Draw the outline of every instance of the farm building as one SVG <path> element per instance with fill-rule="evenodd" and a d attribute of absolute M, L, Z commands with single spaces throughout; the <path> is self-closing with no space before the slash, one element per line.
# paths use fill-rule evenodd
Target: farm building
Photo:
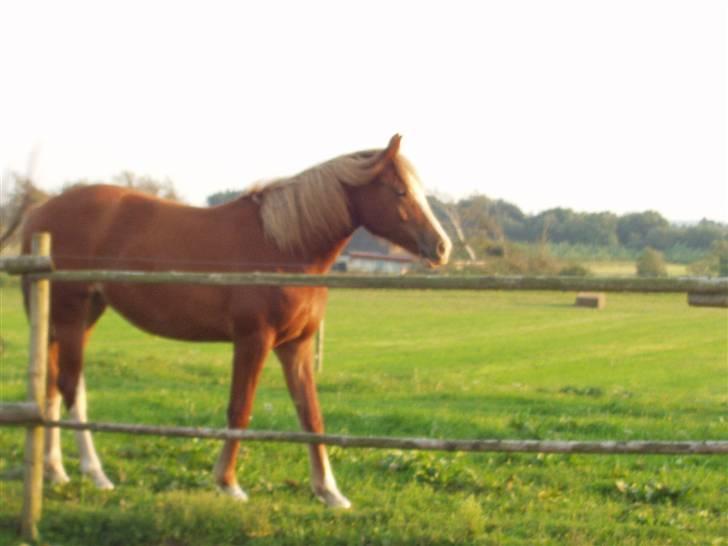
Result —
<path fill-rule="evenodd" d="M 409 271 L 415 263 L 414 259 L 408 256 L 400 255 L 388 255 L 379 253 L 365 252 L 357 252 L 353 251 L 341 255 L 334 267 L 335 271 L 367 273 L 403 274 Z"/>

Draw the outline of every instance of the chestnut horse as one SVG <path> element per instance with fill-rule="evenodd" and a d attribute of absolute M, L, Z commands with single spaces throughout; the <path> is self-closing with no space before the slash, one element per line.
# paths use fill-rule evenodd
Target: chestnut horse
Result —
<path fill-rule="evenodd" d="M 435 265 L 447 263 L 451 242 L 432 213 L 411 164 L 399 153 L 400 136 L 394 135 L 385 149 L 360 152 L 334 158 L 292 177 L 260 186 L 229 203 L 210 208 L 196 208 L 160 199 L 130 189 L 104 185 L 84 186 L 67 191 L 35 208 L 26 216 L 22 230 L 24 251 L 28 253 L 32 233 L 46 231 L 52 233 L 53 259 L 58 269 L 99 269 L 215 271 L 241 272 L 254 270 L 326 274 L 356 228 L 361 226 Z M 152 334 L 183 340 L 233 342 L 234 353 L 227 421 L 229 428 L 247 428 L 256 387 L 264 362 L 271 349 L 277 354 L 303 430 L 321 434 L 324 429 L 312 369 L 314 335 L 324 314 L 328 291 L 321 287 L 198 286 L 68 282 L 52 283 L 47 418 L 59 419 L 61 396 L 75 420 L 86 421 L 86 392 L 82 371 L 84 347 L 95 323 L 109 305 L 132 323 Z M 351 504 L 339 491 L 323 445 L 309 445 L 312 490 L 327 506 L 346 508 Z M 214 477 L 221 490 L 240 500 L 248 498 L 238 484 L 235 471 L 239 440 L 227 440 L 214 467 Z M 96 454 L 89 431 L 77 433 L 82 470 L 101 488 L 113 488 Z M 60 483 L 69 480 L 62 464 L 58 429 L 48 429 L 45 466 L 46 478 Z"/>

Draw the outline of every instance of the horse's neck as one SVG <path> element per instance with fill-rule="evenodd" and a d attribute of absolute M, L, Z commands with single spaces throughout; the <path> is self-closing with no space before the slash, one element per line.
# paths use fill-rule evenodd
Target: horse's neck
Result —
<path fill-rule="evenodd" d="M 323 274 L 328 272 L 350 240 L 358 225 L 356 221 L 346 231 L 321 244 L 319 248 L 307 249 L 293 258 L 276 247 L 272 241 L 267 241 L 264 245 L 271 245 L 268 250 L 269 262 L 274 263 L 279 262 L 288 264 L 288 268 L 296 271 L 300 271 L 311 274 Z M 251 219 L 259 216 L 259 202 L 246 195 L 218 208 L 219 214 L 227 214 L 238 227 L 235 229 L 241 229 L 240 224 L 242 218 L 247 222 L 251 222 Z M 241 228 L 246 231 L 255 229 L 251 224 Z M 261 231 L 260 236 L 265 241 L 264 235 Z"/>
<path fill-rule="evenodd" d="M 353 232 L 345 237 L 331 244 L 330 248 L 328 248 L 317 253 L 316 257 L 310 260 L 310 265 L 305 266 L 306 273 L 317 274 L 323 274 L 328 273 L 338 257 L 351 239 Z"/>
<path fill-rule="evenodd" d="M 332 235 L 331 239 L 320 243 L 320 248 L 309 249 L 305 252 L 306 256 L 304 260 L 305 264 L 303 268 L 306 273 L 313 274 L 324 274 L 329 272 L 336 260 L 345 248 L 351 239 L 355 230 L 359 227 L 359 223 L 354 219 L 351 224 L 344 232 L 337 235 Z"/>

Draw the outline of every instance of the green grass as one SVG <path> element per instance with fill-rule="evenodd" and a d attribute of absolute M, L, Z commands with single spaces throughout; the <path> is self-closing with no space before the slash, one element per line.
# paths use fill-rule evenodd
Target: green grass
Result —
<path fill-rule="evenodd" d="M 634 456 L 455 454 L 332 448 L 330 452 L 339 485 L 355 506 L 348 512 L 331 512 L 314 500 L 309 489 L 306 451 L 301 445 L 249 444 L 243 449 L 238 475 L 252 499 L 246 504 L 235 503 L 214 493 L 210 471 L 220 445 L 216 442 L 105 434 L 94 437 L 107 472 L 118 488 L 101 493 L 79 475 L 72 433 L 62 434 L 70 485 L 46 487 L 41 534 L 52 545 L 102 544 L 186 546 L 232 544 L 595 544 L 650 545 L 725 544 L 728 521 L 728 460 L 718 456 Z M 728 315 L 725 310 L 687 307 L 684 295 L 608 295 L 606 309 L 599 311 L 572 307 L 573 293 L 332 291 L 327 321 L 325 370 L 318 380 L 329 433 L 471 438 L 614 439 L 728 439 Z M 99 323 L 86 356 L 91 418 L 95 420 L 157 424 L 223 426 L 228 393 L 230 346 L 177 343 L 141 334 L 110 313 Z M 0 372 L 1 400 L 18 400 L 24 397 L 27 331 L 16 289 L 0 288 L 0 333 L 5 344 Z M 23 486 L 16 476 L 22 460 L 23 431 L 3 428 L 0 441 L 0 544 L 18 544 L 15 528 Z M 251 427 L 258 429 L 297 430 L 296 419 L 278 366 L 272 358 L 262 375 Z"/>

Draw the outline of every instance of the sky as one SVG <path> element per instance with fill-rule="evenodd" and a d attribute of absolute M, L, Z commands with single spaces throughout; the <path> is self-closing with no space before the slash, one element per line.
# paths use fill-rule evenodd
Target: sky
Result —
<path fill-rule="evenodd" d="M 275 1 L 262 2 L 3 2 L 0 6 L 0 171 L 6 192 L 11 171 L 30 173 L 43 189 L 54 191 L 72 179 L 108 180 L 122 170 L 172 181 L 187 202 L 202 205 L 209 194 L 226 189 L 242 189 L 257 181 L 288 175 L 342 153 L 385 146 L 392 133 L 403 134 L 402 150 L 416 166 L 428 191 L 456 200 L 477 192 L 512 202 L 531 214 L 560 205 L 582 211 L 658 211 L 675 222 L 708 218 L 728 222 L 726 44 L 727 2 L 719 0 L 573 0 L 534 0 L 419 2 L 369 0 L 365 2 Z"/>

